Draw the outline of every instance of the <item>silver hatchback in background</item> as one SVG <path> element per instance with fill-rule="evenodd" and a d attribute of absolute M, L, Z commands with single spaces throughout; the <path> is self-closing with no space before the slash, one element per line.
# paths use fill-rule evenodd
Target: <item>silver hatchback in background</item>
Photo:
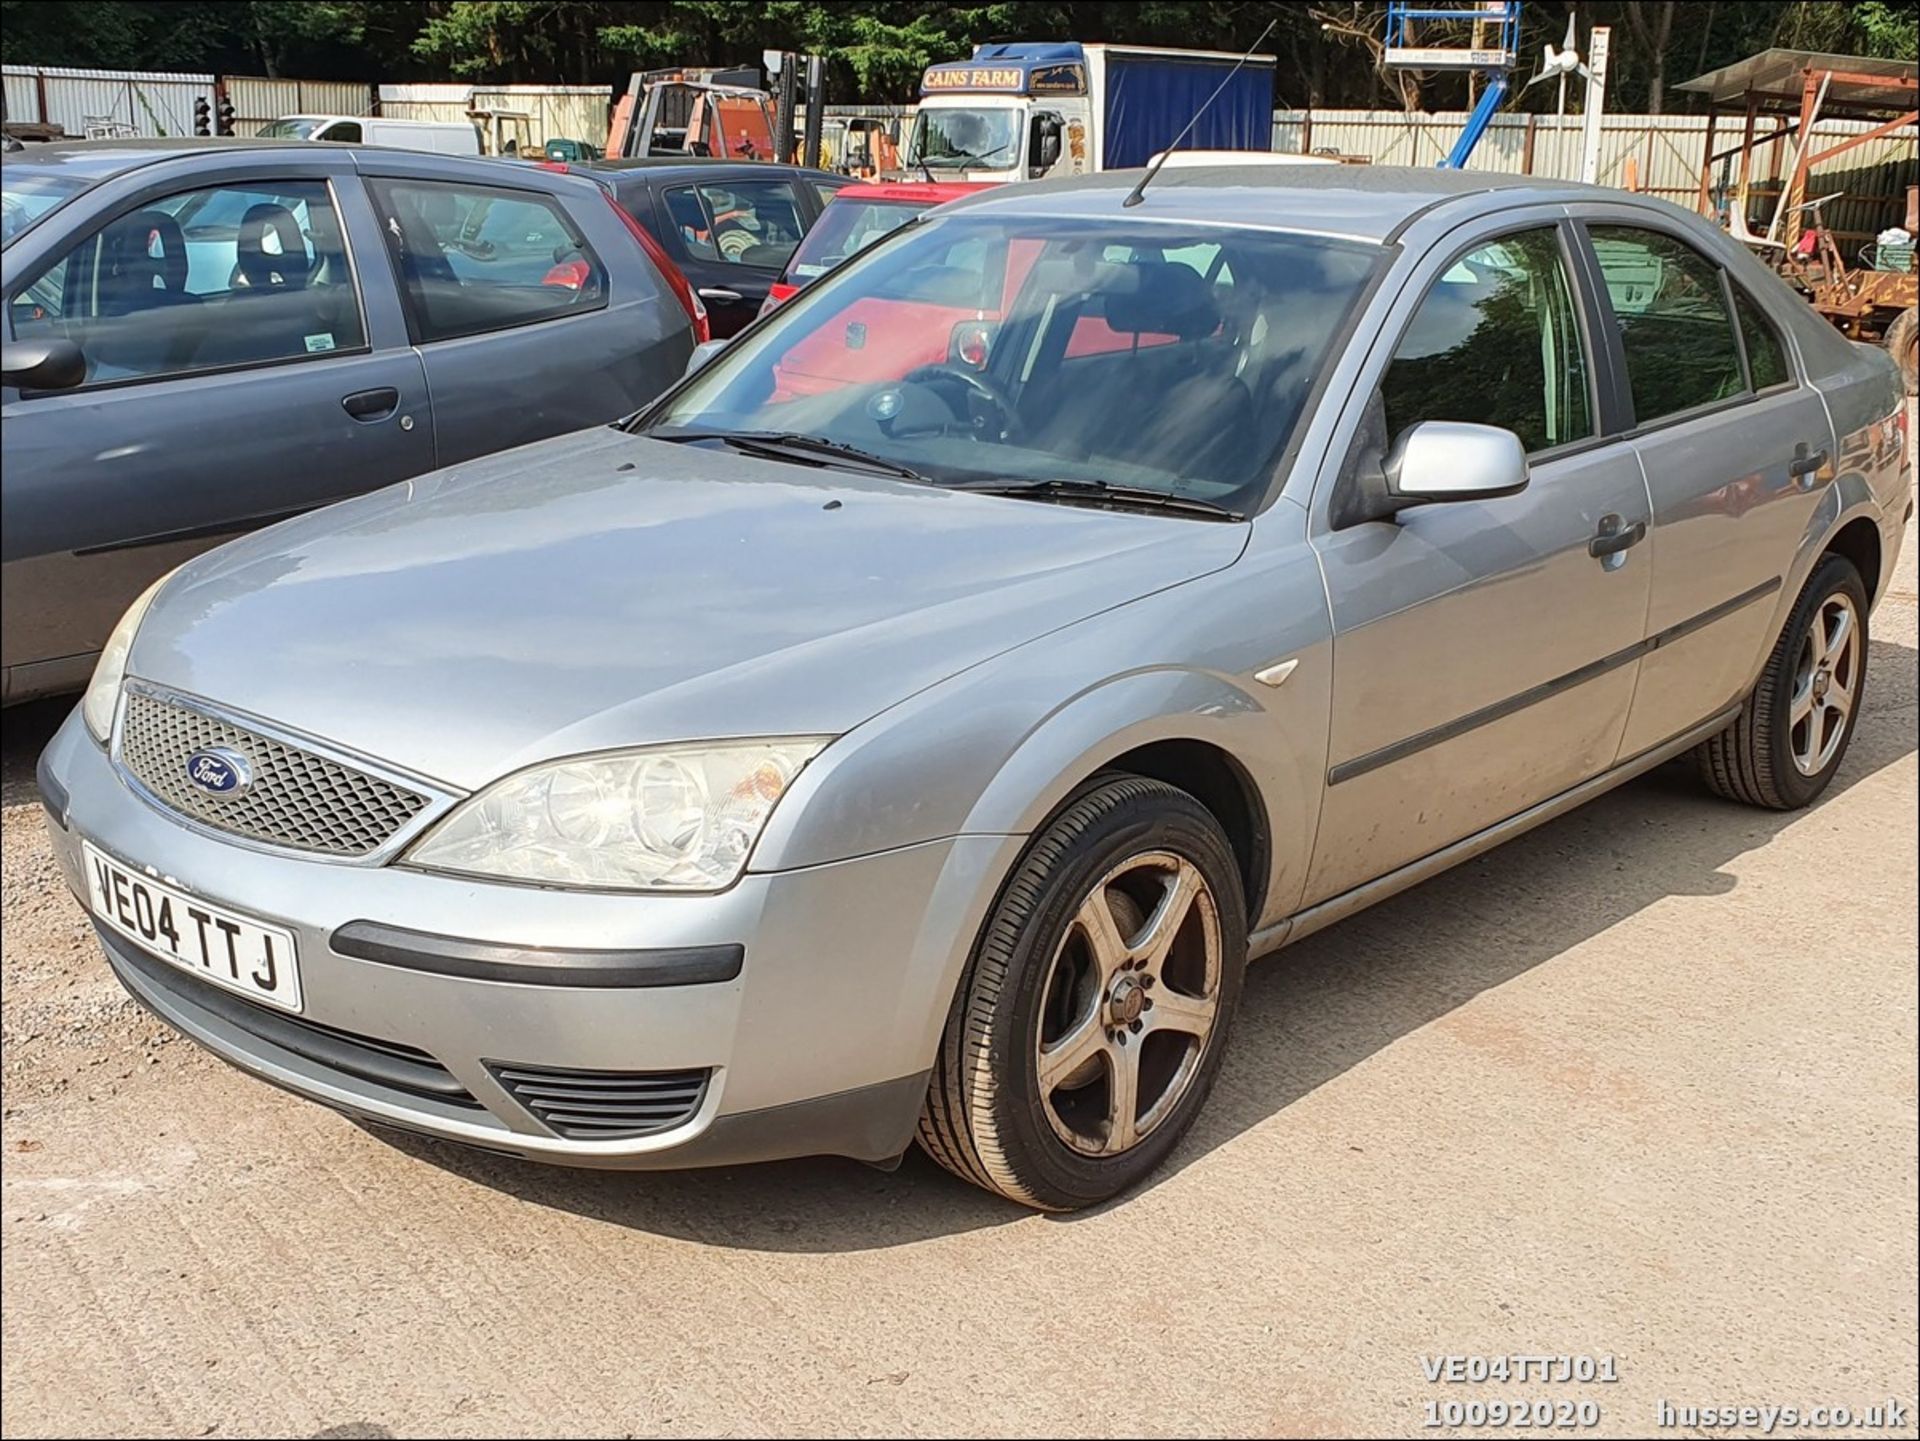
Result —
<path fill-rule="evenodd" d="M 1773 808 L 1813 802 L 1843 762 L 1867 682 L 1867 626 L 1912 512 L 1897 380 L 1885 355 L 1840 339 L 1735 244 L 1670 205 L 1608 191 L 1458 173 L 1329 167 L 1170 170 L 1128 208 L 1129 175 L 994 190 L 906 227 L 801 293 L 630 423 L 460 465 L 231 544 L 164 579 L 129 611 L 40 769 L 57 855 L 124 985 L 169 1022 L 252 1073 L 352 1114 L 534 1159 L 638 1169 L 833 1152 L 884 1164 L 915 1140 L 955 1173 L 1027 1205 L 1071 1209 L 1135 1185 L 1180 1141 L 1218 1070 L 1246 963 L 1678 755 L 1727 797 Z"/>
<path fill-rule="evenodd" d="M 0 172 L 4 214 L 5 375 L 0 375 L 4 511 L 0 652 L 7 703 L 81 687 L 119 613 L 153 579 L 226 538 L 438 467 L 625 416 L 678 378 L 695 340 L 697 302 L 669 262 L 597 186 L 533 167 L 380 148 L 301 143 L 297 140 L 72 141 L 9 153 Z"/>

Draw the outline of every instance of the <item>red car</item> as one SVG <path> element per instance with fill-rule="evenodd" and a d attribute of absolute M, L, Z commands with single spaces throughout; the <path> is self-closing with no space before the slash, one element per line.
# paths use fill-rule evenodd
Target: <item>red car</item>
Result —
<path fill-rule="evenodd" d="M 765 314 L 819 276 L 928 209 L 993 187 L 991 183 L 945 182 L 882 182 L 851 185 L 832 195 L 814 225 L 791 256 L 785 269 L 772 285 L 760 313 Z"/>
<path fill-rule="evenodd" d="M 783 401 L 829 392 L 843 387 L 900 379 L 922 367 L 945 364 L 975 371 L 985 370 L 1000 318 L 1019 291 L 1041 250 L 1041 241 L 1026 238 L 1001 246 L 985 246 L 965 228 L 957 230 L 947 248 L 928 252 L 940 261 L 920 276 L 912 298 L 877 291 L 821 313 L 813 331 L 793 343 L 774 369 L 774 399 Z M 793 255 L 787 275 L 772 288 L 762 312 L 794 296 L 810 282 L 928 208 L 992 186 L 973 183 L 851 185 L 837 194 Z M 1076 322 L 1064 352 L 1070 358 L 1172 343 L 1172 334 L 1115 331 L 1101 315 L 1082 315 Z M 1189 258 L 1210 285 L 1216 277 L 1206 257 Z"/>

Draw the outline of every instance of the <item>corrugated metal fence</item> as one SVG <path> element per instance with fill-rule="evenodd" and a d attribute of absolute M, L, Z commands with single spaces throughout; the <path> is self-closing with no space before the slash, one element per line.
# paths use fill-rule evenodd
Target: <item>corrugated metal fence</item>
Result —
<path fill-rule="evenodd" d="M 1467 119 L 1466 111 L 1410 114 L 1397 111 L 1316 110 L 1275 112 L 1274 148 L 1287 151 L 1322 150 L 1369 157 L 1374 163 L 1431 167 L 1446 155 Z M 1691 209 L 1697 207 L 1699 176 L 1708 143 L 1707 117 L 1620 113 L 1602 117 L 1599 183 L 1623 187 L 1632 173 L 1638 188 Z M 1828 224 L 1843 236 L 1866 238 L 1903 218 L 1905 188 L 1920 178 L 1915 129 L 1909 127 L 1816 168 L 1809 182 L 1808 196 L 1846 192 L 1825 210 Z M 1581 166 L 1581 117 L 1509 114 L 1496 117 L 1468 162 L 1470 170 L 1578 179 Z M 1756 131 L 1756 150 L 1751 171 L 1751 221 L 1762 229 L 1798 152 L 1793 138 L 1777 136 L 1776 123 L 1767 119 Z M 1875 128 L 1871 121 L 1822 120 L 1815 127 L 1817 149 Z M 1710 199 L 1723 204 L 1738 182 L 1737 156 L 1715 163 Z M 1721 117 L 1710 141 L 1715 153 L 1731 150 L 1742 138 L 1743 117 Z"/>
<path fill-rule="evenodd" d="M 612 90 L 601 86 L 410 84 L 373 86 L 360 82 L 91 70 L 9 65 L 2 67 L 7 121 L 58 124 L 74 138 L 93 132 L 152 137 L 192 135 L 194 102 L 204 97 L 211 108 L 222 88 L 235 109 L 235 133 L 247 137 L 282 115 L 365 115 L 371 112 L 395 118 L 465 121 L 470 109 L 496 108 L 526 112 L 536 146 L 553 137 L 581 138 L 597 145 L 605 142 Z"/>
<path fill-rule="evenodd" d="M 204 98 L 212 105 L 215 77 L 209 74 L 146 73 L 8 65 L 3 70 L 7 120 L 59 124 L 69 136 L 82 137 L 92 134 L 159 136 L 191 135 L 195 99 Z"/>
<path fill-rule="evenodd" d="M 321 81 L 228 76 L 225 81 L 227 96 L 235 108 L 235 134 L 251 137 L 272 120 L 288 115 L 325 115 L 364 116 L 371 112 L 374 91 L 367 84 L 349 81 Z"/>
<path fill-rule="evenodd" d="M 470 109 L 497 109 L 526 112 L 535 147 L 555 138 L 579 139 L 600 147 L 606 141 L 612 94 L 611 86 L 472 85 L 415 83 L 379 85 L 379 114 L 388 118 L 453 121 L 466 121 Z"/>

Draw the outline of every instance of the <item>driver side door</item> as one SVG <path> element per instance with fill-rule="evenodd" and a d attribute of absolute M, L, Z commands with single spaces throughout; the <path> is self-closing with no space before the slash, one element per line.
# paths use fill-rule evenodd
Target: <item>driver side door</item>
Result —
<path fill-rule="evenodd" d="M 1637 543 L 1596 556 L 1595 539 L 1616 531 L 1644 538 L 1652 507 L 1633 450 L 1609 435 L 1611 401 L 1595 363 L 1591 282 L 1563 224 L 1545 219 L 1442 242 L 1399 298 L 1346 419 L 1353 427 L 1346 465 L 1315 534 L 1334 623 L 1330 765 L 1304 904 L 1322 902 L 1484 829 L 1611 767 L 1618 755 L 1638 672 L 1650 588 L 1651 546 Z M 1529 450 L 1530 484 L 1511 496 L 1415 506 L 1383 519 L 1348 519 L 1343 508 L 1394 437 L 1421 420 L 1467 420 L 1513 430 Z"/>

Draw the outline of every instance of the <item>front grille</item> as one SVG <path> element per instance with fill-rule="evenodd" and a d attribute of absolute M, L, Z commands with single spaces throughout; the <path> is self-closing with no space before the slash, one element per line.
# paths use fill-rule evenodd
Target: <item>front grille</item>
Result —
<path fill-rule="evenodd" d="M 698 1111 L 711 1073 L 706 1069 L 659 1072 L 615 1072 L 488 1062 L 489 1071 L 514 1098 L 556 1134 L 572 1139 L 610 1139 L 635 1137 L 669 1129 L 685 1122 Z"/>
<path fill-rule="evenodd" d="M 438 1060 L 420 1048 L 333 1028 L 291 1013 L 265 1007 L 186 974 L 95 925 L 115 967 L 135 972 L 148 986 L 163 992 L 175 1003 L 211 1015 L 265 1043 L 389 1091 L 466 1110 L 481 1110 L 480 1104 Z"/>
<path fill-rule="evenodd" d="M 296 747 L 176 703 L 130 690 L 127 694 L 120 746 L 121 764 L 151 793 L 170 807 L 206 825 L 271 844 L 336 856 L 362 856 L 378 849 L 429 804 L 428 797 Z M 204 791 L 188 780 L 187 759 L 202 748 L 221 746 L 244 755 L 253 770 L 251 784 L 242 791 L 223 794 Z"/>

